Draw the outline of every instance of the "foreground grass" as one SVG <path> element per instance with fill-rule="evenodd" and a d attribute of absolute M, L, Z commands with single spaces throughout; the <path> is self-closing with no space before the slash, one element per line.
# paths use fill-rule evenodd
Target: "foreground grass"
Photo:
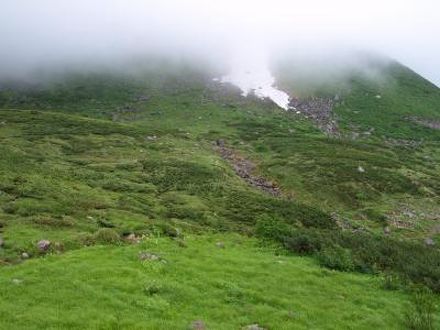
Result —
<path fill-rule="evenodd" d="M 168 238 L 149 238 L 137 245 L 125 246 L 97 246 L 32 260 L 18 266 L 0 268 L 0 328 L 9 329 L 186 329 L 194 320 L 202 320 L 209 329 L 239 329 L 243 326 L 256 323 L 271 329 L 401 329 L 404 325 L 404 313 L 409 298 L 404 292 L 383 290 L 381 281 L 377 277 L 331 271 L 320 268 L 309 258 L 275 255 L 273 251 L 258 247 L 255 240 L 232 234 L 192 236 L 186 238 L 185 247 Z M 141 261 L 138 256 L 142 250 L 157 254 L 163 259 Z M 220 241 L 225 247 L 218 247 Z"/>

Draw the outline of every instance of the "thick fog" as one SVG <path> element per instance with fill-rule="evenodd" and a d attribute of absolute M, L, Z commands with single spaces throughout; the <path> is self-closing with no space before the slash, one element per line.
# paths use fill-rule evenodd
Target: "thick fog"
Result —
<path fill-rule="evenodd" d="M 233 62 L 235 58 L 268 58 L 289 52 L 309 56 L 338 57 L 338 53 L 353 50 L 372 51 L 394 58 L 413 69 L 433 82 L 440 86 L 440 4 L 435 0 L 377 0 L 363 1 L 341 0 L 328 1 L 324 0 L 269 0 L 265 1 L 251 0 L 173 0 L 0 0 L 0 76 L 24 74 L 38 65 L 73 65 L 78 63 L 99 64 L 106 63 L 110 65 L 119 61 L 154 54 L 172 56 L 203 57 L 222 64 Z"/>

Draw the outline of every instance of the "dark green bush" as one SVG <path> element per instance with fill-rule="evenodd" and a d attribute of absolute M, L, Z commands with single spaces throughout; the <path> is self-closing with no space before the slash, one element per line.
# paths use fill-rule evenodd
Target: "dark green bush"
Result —
<path fill-rule="evenodd" d="M 353 271 L 355 268 L 352 255 L 350 250 L 342 248 L 338 244 L 333 246 L 324 248 L 317 254 L 319 262 L 321 265 L 331 269 L 342 271 Z"/>
<path fill-rule="evenodd" d="M 323 243 L 321 235 L 318 232 L 309 230 L 296 230 L 288 237 L 284 239 L 284 245 L 290 250 L 300 254 L 311 254 L 321 250 Z"/>
<path fill-rule="evenodd" d="M 263 215 L 257 220 L 255 230 L 257 236 L 265 240 L 283 241 L 285 237 L 291 236 L 292 228 L 281 220 L 277 218 L 266 215 Z"/>

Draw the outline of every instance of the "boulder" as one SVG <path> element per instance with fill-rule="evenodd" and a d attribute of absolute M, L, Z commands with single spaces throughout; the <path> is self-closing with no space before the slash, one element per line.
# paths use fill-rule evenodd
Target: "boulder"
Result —
<path fill-rule="evenodd" d="M 225 141 L 223 139 L 220 139 L 216 140 L 216 145 L 220 147 L 224 147 L 225 145 Z"/>
<path fill-rule="evenodd" d="M 253 325 L 249 325 L 242 328 L 242 330 L 266 330 L 266 329 L 262 327 L 257 324 L 251 324 Z"/>
<path fill-rule="evenodd" d="M 138 243 L 140 242 L 140 238 L 138 237 L 133 233 L 129 234 L 126 238 L 127 241 L 133 244 Z"/>
<path fill-rule="evenodd" d="M 191 325 L 190 329 L 197 330 L 203 330 L 207 329 L 205 323 L 201 320 L 196 320 L 191 323 Z"/>
<path fill-rule="evenodd" d="M 431 238 L 427 238 L 425 239 L 425 243 L 427 246 L 431 246 L 435 245 L 435 243 L 433 239 Z"/>
<path fill-rule="evenodd" d="M 51 246 L 51 242 L 48 240 L 40 240 L 37 244 L 37 249 L 38 247 L 39 251 L 43 252 L 47 251 L 50 247 Z"/>
<path fill-rule="evenodd" d="M 155 260 L 159 260 L 161 259 L 160 256 L 157 255 L 153 253 L 147 252 L 140 252 L 139 257 L 139 259 L 143 261 L 148 260 L 154 261 Z"/>

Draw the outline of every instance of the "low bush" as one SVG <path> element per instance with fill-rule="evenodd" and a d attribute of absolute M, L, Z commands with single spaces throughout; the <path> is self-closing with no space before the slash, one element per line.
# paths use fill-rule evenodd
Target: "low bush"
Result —
<path fill-rule="evenodd" d="M 311 254 L 320 251 L 322 247 L 323 243 L 321 236 L 318 232 L 309 230 L 297 230 L 292 233 L 292 235 L 284 239 L 284 245 L 290 250 L 300 254 Z"/>
<path fill-rule="evenodd" d="M 317 254 L 319 262 L 321 265 L 331 269 L 342 271 L 353 271 L 355 268 L 352 255 L 350 250 L 342 248 L 338 245 L 333 245 L 335 246 L 327 247 L 322 250 Z"/>
<path fill-rule="evenodd" d="M 115 244 L 119 242 L 120 242 L 120 235 L 114 230 L 110 228 L 100 228 L 93 236 L 94 239 L 96 243 L 103 244 Z"/>

